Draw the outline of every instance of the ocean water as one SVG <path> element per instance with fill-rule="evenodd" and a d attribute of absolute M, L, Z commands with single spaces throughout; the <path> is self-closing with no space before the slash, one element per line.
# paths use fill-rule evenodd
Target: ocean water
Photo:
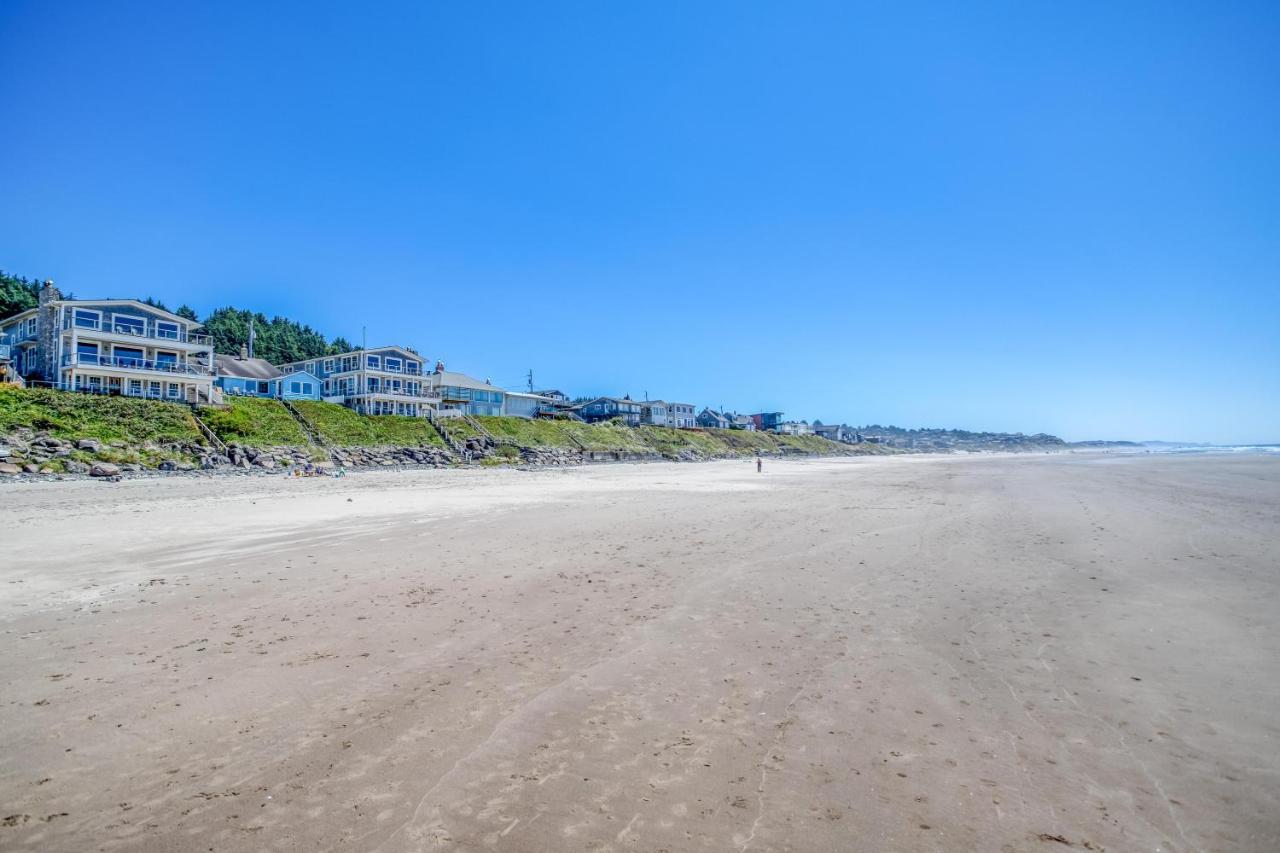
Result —
<path fill-rule="evenodd" d="M 1179 454 L 1280 454 L 1280 444 L 1266 444 L 1264 445 L 1209 445 L 1165 446 L 1145 447 L 1146 451 L 1152 453 Z"/>

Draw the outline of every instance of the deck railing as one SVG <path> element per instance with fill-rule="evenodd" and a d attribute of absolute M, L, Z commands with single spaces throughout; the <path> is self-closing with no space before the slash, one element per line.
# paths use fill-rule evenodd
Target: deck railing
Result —
<path fill-rule="evenodd" d="M 110 334 L 140 338 L 204 345 L 210 344 L 212 340 L 210 335 L 185 332 L 181 330 L 160 329 L 146 323 L 140 328 L 135 323 L 122 323 L 108 315 L 100 320 L 80 320 L 76 321 L 69 317 L 63 322 L 63 331 L 74 329 L 91 332 L 96 331 Z"/>
<path fill-rule="evenodd" d="M 199 376 L 205 372 L 187 363 L 123 357 L 85 354 L 64 354 L 62 361 L 63 366 L 107 367 L 163 373 Z"/>

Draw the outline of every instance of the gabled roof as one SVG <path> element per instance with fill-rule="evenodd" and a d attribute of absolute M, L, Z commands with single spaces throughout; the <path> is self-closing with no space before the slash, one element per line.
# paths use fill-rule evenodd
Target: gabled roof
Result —
<path fill-rule="evenodd" d="M 365 349 L 352 350 L 341 353 L 323 355 L 287 363 L 281 366 L 295 365 L 331 359 L 338 359 L 351 356 L 357 356 L 368 353 L 374 353 L 389 350 L 395 350 L 405 355 L 406 357 L 420 361 L 425 365 L 425 358 L 421 355 L 401 346 L 395 345 L 371 347 Z"/>
<path fill-rule="evenodd" d="M 25 317 L 28 315 L 33 315 L 37 312 L 38 308 L 31 308 L 20 312 L 3 317 L 0 317 L 0 323 L 6 323 L 10 321 Z"/>
<path fill-rule="evenodd" d="M 266 380 L 274 379 L 284 375 L 282 371 L 264 359 L 256 358 L 249 358 L 241 359 L 236 356 L 220 354 L 215 354 L 215 365 L 216 375 L 247 379 Z"/>
<path fill-rule="evenodd" d="M 491 390 L 506 393 L 504 389 L 484 381 L 459 372 L 443 371 L 424 374 L 424 378 L 433 386 L 449 386 L 483 390 Z"/>
<path fill-rule="evenodd" d="M 188 324 L 193 328 L 203 328 L 203 324 L 181 316 L 169 311 L 145 303 L 138 300 L 128 299 L 64 299 L 55 300 L 54 304 L 60 304 L 74 307 L 79 306 L 102 306 L 127 305 L 148 312 L 159 314 L 178 322 Z"/>

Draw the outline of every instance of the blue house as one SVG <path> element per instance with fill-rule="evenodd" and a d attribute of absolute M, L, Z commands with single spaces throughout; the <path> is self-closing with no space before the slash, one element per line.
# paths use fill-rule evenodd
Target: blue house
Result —
<path fill-rule="evenodd" d="M 424 417 L 435 410 L 440 398 L 425 383 L 423 358 L 411 349 L 394 345 L 347 352 L 283 365 L 281 369 L 287 375 L 306 373 L 320 381 L 320 393 L 326 401 L 340 403 L 366 415 L 400 415 Z"/>
<path fill-rule="evenodd" d="M 309 400 L 320 400 L 322 381 L 308 371 L 298 371 L 286 374 L 265 360 L 249 357 L 242 351 L 241 356 L 215 355 L 215 386 L 221 388 L 224 395 Z"/>
<path fill-rule="evenodd" d="M 621 398 L 605 397 L 600 397 L 583 404 L 578 410 L 578 414 L 589 423 L 595 423 L 620 417 L 628 426 L 637 426 L 641 423 L 642 407 L 641 403 L 632 400 L 628 397 Z"/>

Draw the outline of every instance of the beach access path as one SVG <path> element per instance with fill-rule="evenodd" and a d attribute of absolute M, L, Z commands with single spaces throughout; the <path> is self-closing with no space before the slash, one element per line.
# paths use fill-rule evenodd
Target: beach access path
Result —
<path fill-rule="evenodd" d="M 0 548 L 0 819 L 0 849 L 8 851 L 648 851 L 1277 850 L 1280 833 L 1280 458 L 1086 454 L 864 458 L 838 460 L 721 462 L 547 469 L 368 472 L 340 479 L 186 478 L 6 485 Z"/>

